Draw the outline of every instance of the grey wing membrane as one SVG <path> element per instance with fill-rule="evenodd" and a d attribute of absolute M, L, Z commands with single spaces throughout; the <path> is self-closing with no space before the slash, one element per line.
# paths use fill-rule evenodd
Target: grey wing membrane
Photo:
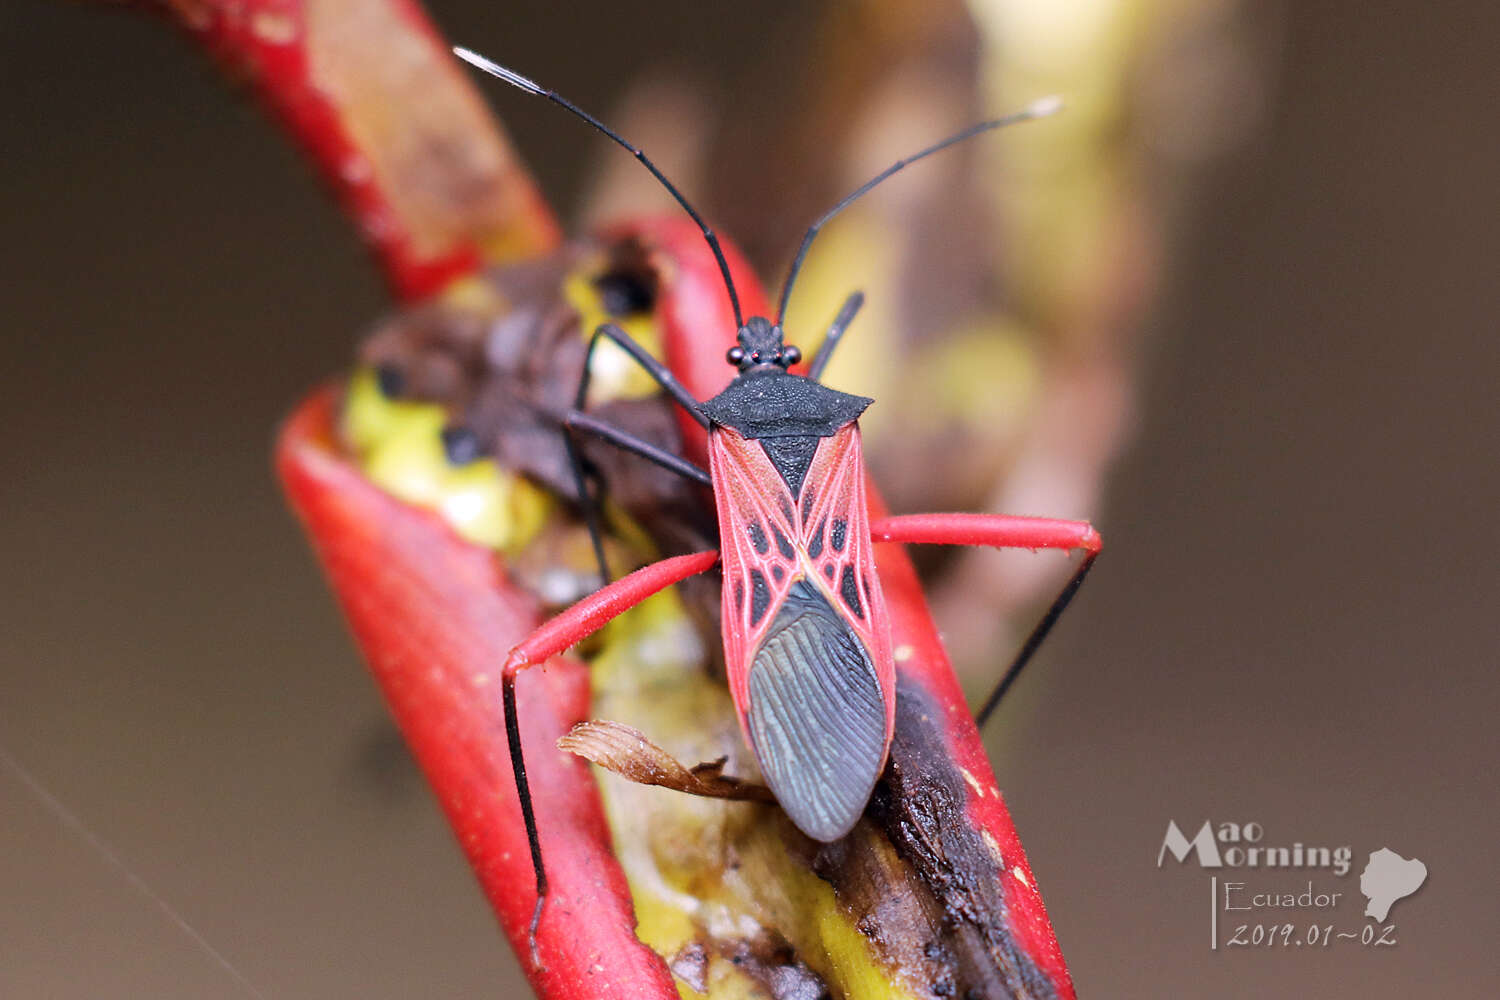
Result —
<path fill-rule="evenodd" d="M 886 708 L 875 666 L 864 643 L 819 590 L 804 580 L 792 587 L 756 653 L 749 672 L 748 726 L 764 776 L 776 797 L 798 828 L 814 839 L 827 842 L 844 836 L 862 813 L 886 759 Z"/>

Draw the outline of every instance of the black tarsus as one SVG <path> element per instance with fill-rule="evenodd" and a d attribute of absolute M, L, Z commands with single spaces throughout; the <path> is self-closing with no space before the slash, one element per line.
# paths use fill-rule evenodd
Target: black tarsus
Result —
<path fill-rule="evenodd" d="M 505 81 L 528 93 L 543 97 L 578 117 L 605 135 L 632 155 L 657 179 L 699 227 L 717 262 L 733 309 L 737 328 L 744 325 L 740 304 L 727 261 L 716 235 L 682 194 L 645 154 L 607 126 L 554 91 L 543 88 L 531 80 L 476 53 L 461 47 L 454 47 L 453 52 L 464 61 L 489 74 Z"/>
<path fill-rule="evenodd" d="M 994 688 L 975 715 L 975 721 L 978 728 L 982 729 L 1004 696 L 1017 679 L 1078 591 L 1097 556 L 1097 551 L 1086 554 L 1072 575 L 1044 614 Z"/>
<path fill-rule="evenodd" d="M 806 232 L 782 286 L 778 307 L 776 326 L 782 326 L 790 293 L 811 243 L 824 225 L 850 204 L 883 181 L 907 166 L 969 138 L 987 131 L 1050 114 L 1062 105 L 1055 99 L 1045 99 L 1012 114 L 973 125 L 893 164 L 848 195 L 812 224 Z"/>
<path fill-rule="evenodd" d="M 514 687 L 515 677 L 508 674 L 502 677 L 502 695 L 506 731 L 521 808 L 536 880 L 537 899 L 529 926 L 528 939 L 532 961 L 539 968 L 543 967 L 537 945 L 537 933 L 548 889 L 548 884 L 526 771 L 519 727 Z"/>
<path fill-rule="evenodd" d="M 843 335 L 863 304 L 865 297 L 863 291 L 855 291 L 848 296 L 829 328 L 808 370 L 808 377 L 814 380 L 820 380 L 822 373 L 831 359 L 833 352 L 841 341 Z"/>

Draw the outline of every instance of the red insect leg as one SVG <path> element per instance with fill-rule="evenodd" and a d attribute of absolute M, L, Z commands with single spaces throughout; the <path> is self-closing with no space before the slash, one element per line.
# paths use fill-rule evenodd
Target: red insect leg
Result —
<path fill-rule="evenodd" d="M 946 513 L 891 516 L 871 522 L 871 537 L 877 541 L 917 544 L 979 545 L 1004 548 L 1083 550 L 1094 556 L 1101 550 L 1102 540 L 1089 522 L 990 514 Z"/>
<path fill-rule="evenodd" d="M 877 541 L 902 543 L 980 545 L 1003 548 L 1083 550 L 1086 554 L 975 715 L 976 724 L 981 728 L 1037 650 L 1082 584 L 1102 546 L 1100 535 L 1088 522 L 1004 515 L 952 513 L 891 516 L 871 523 L 870 536 Z"/>
<path fill-rule="evenodd" d="M 546 623 L 511 651 L 502 669 L 502 694 L 508 743 L 535 874 L 537 896 L 529 931 L 533 962 L 541 965 L 536 946 L 536 936 L 548 888 L 527 776 L 516 708 L 514 678 L 522 670 L 553 657 L 595 632 L 616 617 L 669 586 L 712 567 L 720 558 L 715 550 L 668 558 L 639 569 L 581 600 Z"/>
<path fill-rule="evenodd" d="M 560 653 L 600 629 L 611 620 L 669 586 L 711 568 L 720 558 L 716 550 L 667 558 L 639 569 L 582 599 L 541 626 L 529 637 L 510 652 L 503 669 L 505 679 L 510 680 L 522 669 Z"/>

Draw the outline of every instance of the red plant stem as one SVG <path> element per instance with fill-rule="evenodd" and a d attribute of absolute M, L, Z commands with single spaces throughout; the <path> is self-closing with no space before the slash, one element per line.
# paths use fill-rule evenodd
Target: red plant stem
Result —
<path fill-rule="evenodd" d="M 396 297 L 406 300 L 422 299 L 488 261 L 533 256 L 549 251 L 559 240 L 557 226 L 520 159 L 420 7 L 414 0 L 163 0 L 192 38 L 215 54 L 233 77 L 246 78 L 328 183 L 375 254 Z"/>
<path fill-rule="evenodd" d="M 557 658 L 516 678 L 518 712 L 551 890 L 536 940 L 541 965 L 529 961 L 528 928 L 536 896 L 528 847 L 507 749 L 499 687 L 505 655 L 542 622 L 535 599 L 510 581 L 493 553 L 458 538 L 435 514 L 409 506 L 378 489 L 343 455 L 333 433 L 335 393 L 325 390 L 304 403 L 281 431 L 276 464 L 290 500 L 302 520 L 386 701 L 442 806 L 489 900 L 539 995 L 551 1000 L 615 996 L 665 1000 L 679 996 L 665 963 L 634 936 L 634 906 L 611 842 L 596 786 L 586 764 L 556 748 L 556 740 L 589 714 L 587 671 L 571 660 Z M 676 328 L 715 331 L 728 308 L 717 269 L 695 228 L 688 258 L 662 260 L 667 277 L 660 306 Z M 764 301 L 754 277 L 737 253 L 729 251 L 735 279 L 757 309 Z M 636 227 L 644 236 L 654 230 L 650 223 Z"/>
<path fill-rule="evenodd" d="M 374 486 L 341 453 L 332 433 L 335 393 L 323 390 L 302 405 L 284 427 L 277 450 L 278 471 L 348 618 L 368 665 L 518 956 L 528 957 L 528 927 L 536 896 L 531 862 L 506 743 L 500 696 L 500 668 L 509 649 L 542 621 L 532 597 L 511 583 L 491 552 L 459 539 L 438 515 L 407 505 Z M 584 761 L 556 749 L 556 740 L 587 714 L 589 692 L 586 668 L 572 660 L 556 659 L 515 679 L 519 717 L 552 890 L 536 942 L 542 966 L 527 962 L 527 972 L 539 994 L 551 1000 L 588 1000 L 603 996 L 676 999 L 672 977 L 662 960 L 634 936 L 635 914 L 623 872 L 616 862 L 598 791 Z"/>

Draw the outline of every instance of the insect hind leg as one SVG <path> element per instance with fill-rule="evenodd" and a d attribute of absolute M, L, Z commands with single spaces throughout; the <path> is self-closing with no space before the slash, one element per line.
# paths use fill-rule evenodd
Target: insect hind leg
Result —
<path fill-rule="evenodd" d="M 1054 600 L 975 714 L 976 727 L 982 729 L 1005 695 L 1034 655 L 1082 585 L 1098 554 L 1098 552 L 1087 552 Z"/>
<path fill-rule="evenodd" d="M 1083 550 L 1084 557 L 1026 640 L 976 714 L 975 722 L 981 729 L 1038 649 L 1078 591 L 1102 548 L 1100 535 L 1089 522 L 989 514 L 924 514 L 888 517 L 871 523 L 871 535 L 874 540 L 905 543 L 979 545 L 1000 548 Z"/>

